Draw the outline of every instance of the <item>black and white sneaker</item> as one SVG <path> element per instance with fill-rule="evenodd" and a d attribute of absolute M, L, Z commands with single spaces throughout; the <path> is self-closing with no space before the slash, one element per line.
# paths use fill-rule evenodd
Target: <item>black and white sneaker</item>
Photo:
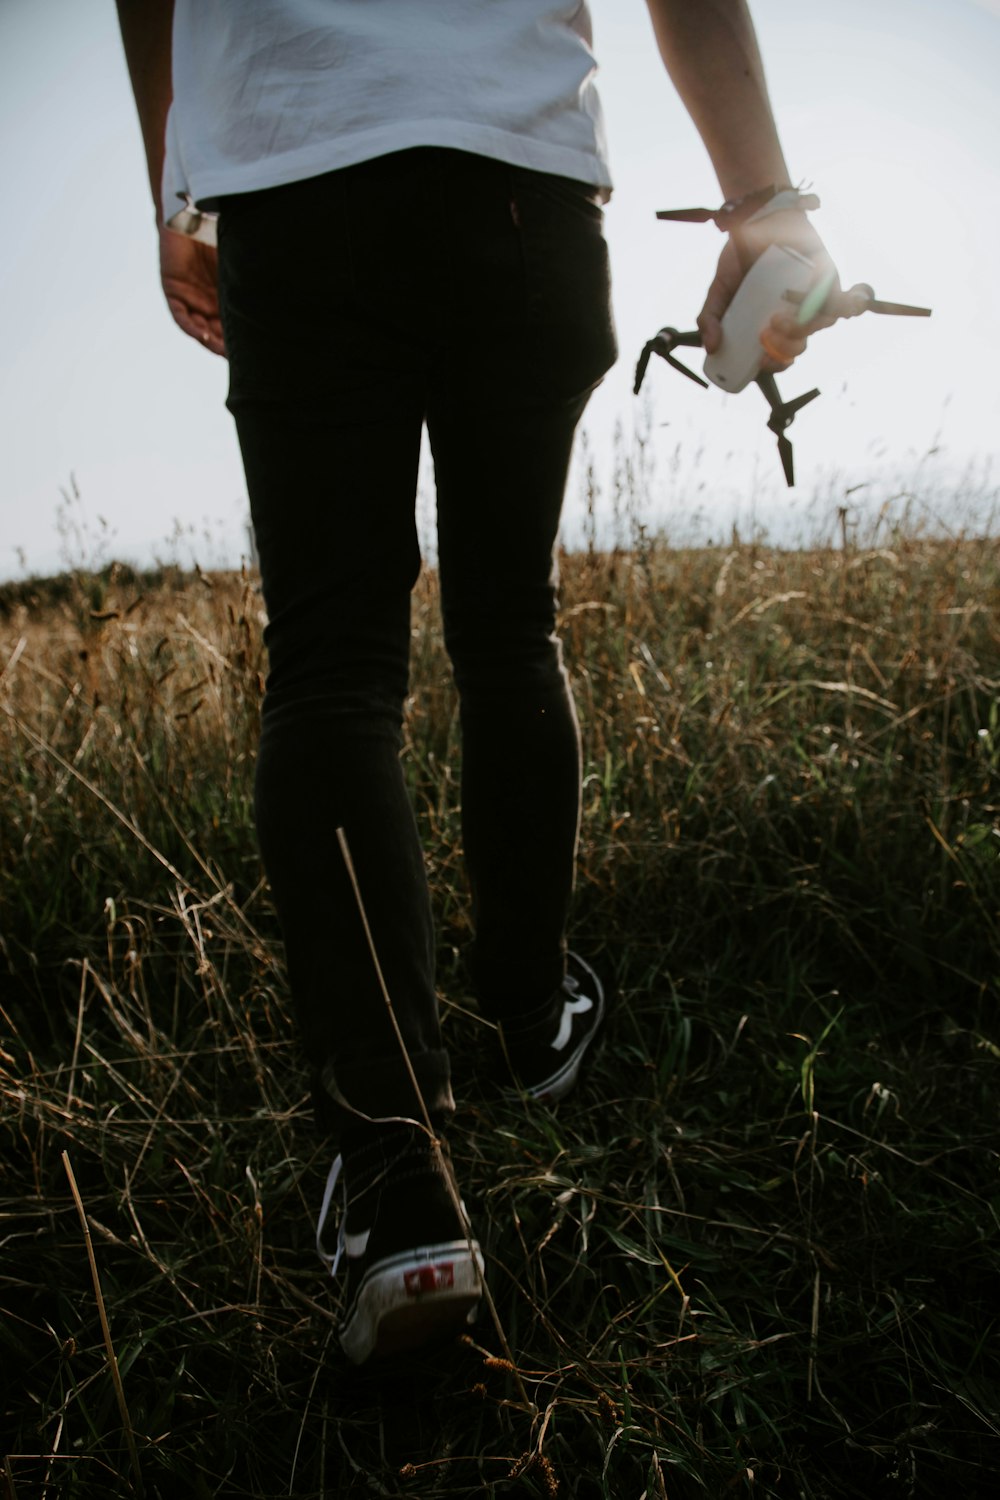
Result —
<path fill-rule="evenodd" d="M 317 1252 L 332 1276 L 346 1263 L 346 1302 L 339 1337 L 347 1357 L 357 1365 L 424 1348 L 455 1336 L 474 1318 L 482 1289 L 483 1256 L 450 1196 L 440 1152 L 418 1128 L 402 1125 L 380 1127 L 363 1146 L 336 1158 L 328 1176 L 316 1232 Z M 336 1186 L 343 1170 L 345 1200 L 335 1253 L 324 1246 L 323 1234 Z"/>
<path fill-rule="evenodd" d="M 605 1011 L 604 989 L 597 975 L 583 959 L 571 951 L 567 956 L 567 972 L 560 988 L 545 1007 L 522 1022 L 502 1024 L 500 1028 L 508 1062 L 521 1094 L 540 1101 L 555 1102 L 567 1094 L 575 1085 L 583 1059 L 603 1020 Z"/>

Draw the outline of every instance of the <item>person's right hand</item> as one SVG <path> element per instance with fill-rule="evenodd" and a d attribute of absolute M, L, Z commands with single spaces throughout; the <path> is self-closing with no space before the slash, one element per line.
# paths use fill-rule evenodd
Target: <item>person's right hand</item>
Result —
<path fill-rule="evenodd" d="M 793 313 L 776 312 L 761 333 L 763 359 L 761 367 L 765 372 L 781 373 L 805 350 L 808 336 L 831 326 L 839 319 L 859 315 L 867 305 L 865 298 L 854 290 L 842 291 L 832 261 L 823 243 L 804 213 L 791 210 L 773 214 L 745 225 L 742 235 L 755 260 L 771 243 L 789 245 L 810 259 L 815 267 L 817 280 L 828 273 L 833 273 L 833 281 L 821 312 L 801 325 Z M 721 319 L 746 274 L 736 245 L 731 238 L 722 252 L 717 271 L 697 320 L 706 353 L 716 352 L 722 341 Z"/>
<path fill-rule="evenodd" d="M 222 356 L 226 353 L 219 308 L 217 249 L 161 226 L 159 251 L 161 282 L 171 315 L 183 331 L 213 353 Z"/>

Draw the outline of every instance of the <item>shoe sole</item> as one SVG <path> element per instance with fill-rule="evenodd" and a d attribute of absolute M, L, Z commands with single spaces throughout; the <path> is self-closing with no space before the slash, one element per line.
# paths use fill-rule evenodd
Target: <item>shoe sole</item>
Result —
<path fill-rule="evenodd" d="M 461 1240 L 409 1250 L 376 1263 L 365 1275 L 338 1336 L 345 1353 L 356 1365 L 377 1361 L 453 1339 L 473 1318 L 481 1297 L 484 1263 L 478 1243 Z"/>

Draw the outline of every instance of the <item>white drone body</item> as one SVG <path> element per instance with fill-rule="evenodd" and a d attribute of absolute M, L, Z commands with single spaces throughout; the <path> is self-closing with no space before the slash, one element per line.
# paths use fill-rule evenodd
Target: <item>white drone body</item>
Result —
<path fill-rule="evenodd" d="M 745 276 L 722 319 L 722 340 L 719 348 L 704 359 L 704 374 L 711 382 L 728 393 L 739 393 L 757 376 L 767 356 L 760 342 L 760 336 L 776 312 L 797 313 L 803 298 L 816 282 L 816 266 L 805 256 L 786 245 L 771 245 L 759 256 Z"/>
<path fill-rule="evenodd" d="M 788 486 L 795 484 L 792 446 L 785 433 L 797 413 L 820 394 L 816 388 L 786 402 L 780 397 L 774 376 L 763 368 L 769 357 L 760 340 L 775 313 L 787 313 L 804 327 L 824 309 L 837 282 L 833 268 L 823 271 L 793 247 L 775 242 L 762 252 L 746 271 L 721 320 L 721 346 L 704 360 L 704 379 L 675 357 L 675 349 L 702 347 L 701 333 L 664 326 L 646 343 L 637 362 L 633 390 L 638 395 L 652 353 L 659 355 L 674 369 L 703 387 L 709 381 L 724 391 L 735 395 L 755 380 L 771 409 L 767 427 L 777 436 L 779 456 Z M 790 189 L 763 189 L 717 210 L 702 208 L 657 211 L 658 220 L 714 224 L 738 238 L 743 226 L 790 208 L 813 210 L 820 205 L 817 196 Z M 872 286 L 860 283 L 850 289 L 862 302 L 857 311 L 927 317 L 930 309 L 876 299 Z"/>

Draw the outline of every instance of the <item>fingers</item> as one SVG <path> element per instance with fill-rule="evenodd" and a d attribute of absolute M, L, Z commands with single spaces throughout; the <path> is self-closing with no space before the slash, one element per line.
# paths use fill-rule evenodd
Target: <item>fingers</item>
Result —
<path fill-rule="evenodd" d="M 826 300 L 823 311 L 829 315 L 831 323 L 839 319 L 858 316 L 866 310 L 872 299 L 871 287 L 861 285 L 846 290 L 834 289 Z"/>
<path fill-rule="evenodd" d="M 793 320 L 779 314 L 774 316 L 758 338 L 768 358 L 761 367 L 772 374 L 788 366 L 805 350 L 808 335 L 815 327 L 826 326 L 834 320 L 818 320 L 804 329 L 797 326 Z M 720 347 L 722 340 L 722 317 L 733 295 L 718 277 L 710 289 L 704 306 L 696 321 L 706 354 L 712 354 Z"/>
<path fill-rule="evenodd" d="M 786 368 L 805 351 L 810 335 L 833 326 L 840 318 L 857 316 L 867 308 L 871 295 L 870 288 L 861 286 L 843 292 L 837 282 L 832 263 L 818 236 L 802 215 L 791 216 L 794 222 L 785 224 L 786 215 L 777 215 L 755 227 L 759 238 L 767 234 L 773 242 L 793 242 L 815 263 L 817 276 L 830 275 L 833 283 L 819 313 L 801 324 L 794 310 L 775 313 L 759 337 L 765 356 L 762 369 L 773 374 Z M 716 352 L 722 343 L 722 318 L 737 292 L 743 277 L 743 269 L 735 245 L 730 240 L 721 254 L 716 273 L 697 319 L 697 324 L 707 355 Z"/>
<path fill-rule="evenodd" d="M 219 310 L 217 253 L 216 249 L 164 228 L 160 235 L 160 262 L 161 282 L 170 312 L 175 322 L 185 333 L 211 352 L 221 356 L 226 353 Z"/>
<path fill-rule="evenodd" d="M 760 336 L 760 342 L 771 357 L 789 364 L 806 350 L 808 338 L 814 333 L 831 326 L 836 319 L 822 315 L 800 325 L 793 314 L 775 313 Z"/>
<path fill-rule="evenodd" d="M 791 339 L 776 332 L 772 323 L 760 332 L 759 341 L 768 359 L 761 367 L 772 374 L 786 368 L 803 352 L 806 346 L 805 338 Z"/>
<path fill-rule="evenodd" d="M 183 332 L 214 354 L 224 357 L 226 353 L 221 320 L 196 309 L 180 297 L 167 295 L 167 304 L 173 319 Z"/>
<path fill-rule="evenodd" d="M 711 354 L 717 350 L 722 340 L 721 319 L 739 287 L 742 276 L 740 263 L 734 244 L 728 242 L 720 257 L 715 277 L 709 287 L 703 307 L 696 320 L 706 353 Z"/>
<path fill-rule="evenodd" d="M 721 321 L 719 316 L 707 310 L 707 305 L 698 316 L 696 321 L 696 325 L 702 337 L 702 341 L 706 354 L 712 354 L 717 350 L 721 342 Z"/>
<path fill-rule="evenodd" d="M 188 335 L 212 353 L 224 357 L 226 353 L 224 338 L 220 319 L 192 313 L 182 306 L 176 307 L 167 301 L 175 321 Z"/>
<path fill-rule="evenodd" d="M 869 300 L 865 292 L 854 289 L 845 292 L 835 286 L 825 300 L 821 312 L 804 323 L 800 323 L 794 313 L 775 313 L 760 337 L 761 345 L 771 360 L 787 366 L 805 351 L 808 339 L 814 334 L 831 327 L 842 318 L 854 317 L 865 311 Z"/>

